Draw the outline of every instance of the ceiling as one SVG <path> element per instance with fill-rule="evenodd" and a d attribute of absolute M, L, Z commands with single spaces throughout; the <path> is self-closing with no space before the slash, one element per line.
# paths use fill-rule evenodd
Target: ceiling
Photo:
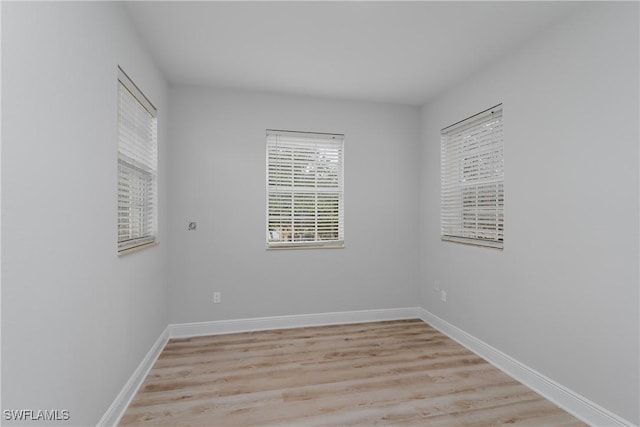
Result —
<path fill-rule="evenodd" d="M 406 2 L 331 1 L 311 2 L 221 2 L 144 1 L 125 4 L 140 34 L 168 80 L 175 83 L 234 88 L 325 97 L 422 105 L 435 95 L 511 51 L 520 44 L 577 9 L 580 2 L 453 2 L 418 1 Z"/>

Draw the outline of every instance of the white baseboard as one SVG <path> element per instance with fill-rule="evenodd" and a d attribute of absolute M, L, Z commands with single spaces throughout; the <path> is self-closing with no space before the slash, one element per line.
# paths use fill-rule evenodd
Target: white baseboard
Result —
<path fill-rule="evenodd" d="M 160 335 L 144 358 L 133 373 L 125 385 L 97 424 L 97 427 L 107 427 L 116 426 L 134 397 L 160 354 L 168 341 L 169 337 L 168 326 Z"/>
<path fill-rule="evenodd" d="M 170 324 L 158 338 L 149 351 L 98 423 L 96 427 L 116 426 L 170 338 L 184 338 L 189 337 L 275 329 L 295 328 L 300 327 L 355 323 L 418 318 L 418 307 L 408 308 L 386 309 L 314 314 L 268 317 L 191 323 L 175 324 Z"/>
<path fill-rule="evenodd" d="M 418 309 L 419 317 L 425 322 L 459 343 L 509 375 L 555 404 L 591 426 L 611 427 L 616 426 L 633 426 L 633 424 L 549 378 L 484 342 L 422 308 Z"/>
<path fill-rule="evenodd" d="M 97 427 L 116 426 L 153 365 L 169 339 L 265 330 L 357 323 L 418 318 L 448 336 L 520 382 L 589 425 L 606 427 L 621 426 L 633 426 L 633 424 L 516 360 L 504 353 L 420 307 L 310 314 L 189 323 L 171 324 L 167 326 L 99 422 Z"/>
<path fill-rule="evenodd" d="M 336 324 L 344 324 L 406 319 L 413 319 L 418 318 L 418 307 L 410 308 L 402 308 L 370 310 L 294 315 L 215 321 L 191 323 L 173 324 L 168 326 L 170 338 L 183 338 L 207 335 L 212 335 L 267 330 L 329 325 Z"/>

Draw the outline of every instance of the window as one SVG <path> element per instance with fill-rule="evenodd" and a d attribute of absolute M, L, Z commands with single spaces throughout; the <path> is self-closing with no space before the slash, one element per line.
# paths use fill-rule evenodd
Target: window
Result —
<path fill-rule="evenodd" d="M 344 135 L 280 131 L 268 130 L 266 135 L 267 147 L 267 244 L 268 248 L 287 247 L 342 247 L 344 243 L 344 202 L 343 179 L 343 157 Z"/>
<path fill-rule="evenodd" d="M 157 190 L 157 110 L 122 70 L 118 67 L 118 233 L 118 252 L 122 253 L 131 249 L 156 242 Z"/>
<path fill-rule="evenodd" d="M 499 248 L 503 248 L 504 234 L 504 186 L 503 129 L 502 108 L 501 104 L 443 129 L 441 133 L 441 239 L 445 240 Z"/>

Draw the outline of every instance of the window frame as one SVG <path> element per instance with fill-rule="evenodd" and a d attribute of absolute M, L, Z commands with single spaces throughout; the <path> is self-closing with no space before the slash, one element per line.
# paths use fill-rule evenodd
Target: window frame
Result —
<path fill-rule="evenodd" d="M 504 249 L 504 152 L 503 105 L 499 104 L 451 125 L 441 130 L 441 240 L 499 249 Z"/>
<path fill-rule="evenodd" d="M 158 187 L 158 166 L 157 109 L 129 77 L 120 66 L 118 66 L 117 125 L 117 191 L 118 195 L 117 206 L 117 254 L 122 255 L 153 246 L 157 244 L 158 217 L 157 213 Z M 127 237 L 123 238 L 122 230 L 128 228 L 123 224 L 129 224 Z M 126 108 L 135 110 L 128 115 Z M 126 198 L 127 193 L 133 193 L 133 197 Z M 143 119 L 133 116 L 141 113 Z M 126 185 L 126 181 L 134 183 Z M 128 210 L 128 215 L 123 213 Z"/>
<path fill-rule="evenodd" d="M 266 211 L 265 232 L 266 249 L 344 248 L 344 134 L 294 131 L 266 129 Z M 295 181 L 309 182 L 295 173 L 295 166 L 299 166 L 306 161 L 300 159 L 311 154 L 314 160 L 308 163 L 315 172 L 306 176 L 315 176 L 315 186 L 297 185 Z M 284 157 L 274 157 L 276 153 L 272 151 L 279 145 L 291 151 L 291 167 L 289 173 L 281 168 Z M 288 234 L 292 240 L 274 241 L 271 226 L 278 223 L 287 231 L 280 231 Z M 299 232 L 308 235 L 311 222 L 314 228 L 313 240 L 307 240 L 303 237 L 296 238 L 296 224 L 306 223 L 307 232 Z M 291 211 L 290 215 L 276 215 L 278 208 L 271 206 L 272 201 L 278 201 L 286 206 L 281 212 Z M 314 215 L 296 213 L 297 206 L 305 205 L 313 207 Z M 324 164 L 324 172 L 329 174 L 323 185 L 319 185 L 319 171 Z M 320 232 L 326 235 L 333 234 L 336 238 L 319 239 Z M 324 198 L 326 205 L 321 205 L 318 201 L 319 196 Z M 280 167 L 274 174 L 273 180 L 271 174 L 272 168 Z M 334 163 L 337 169 L 333 170 L 327 163 Z M 291 185 L 279 185 L 288 180 Z M 325 158 L 324 163 L 319 162 L 320 157 Z M 283 198 L 277 200 L 278 195 Z M 303 196 L 307 197 L 306 203 Z"/>

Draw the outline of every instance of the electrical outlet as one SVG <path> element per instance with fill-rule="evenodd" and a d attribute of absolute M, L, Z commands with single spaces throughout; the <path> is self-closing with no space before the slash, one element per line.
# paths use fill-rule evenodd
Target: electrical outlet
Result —
<path fill-rule="evenodd" d="M 216 290 L 213 294 L 213 302 L 217 304 L 217 303 L 221 303 L 221 292 L 217 291 Z"/>
<path fill-rule="evenodd" d="M 434 280 L 433 285 L 434 290 L 436 290 L 436 291 L 440 290 L 440 284 L 439 280 Z"/>
<path fill-rule="evenodd" d="M 445 290 L 441 290 L 441 301 L 446 302 L 447 298 L 446 292 Z"/>

